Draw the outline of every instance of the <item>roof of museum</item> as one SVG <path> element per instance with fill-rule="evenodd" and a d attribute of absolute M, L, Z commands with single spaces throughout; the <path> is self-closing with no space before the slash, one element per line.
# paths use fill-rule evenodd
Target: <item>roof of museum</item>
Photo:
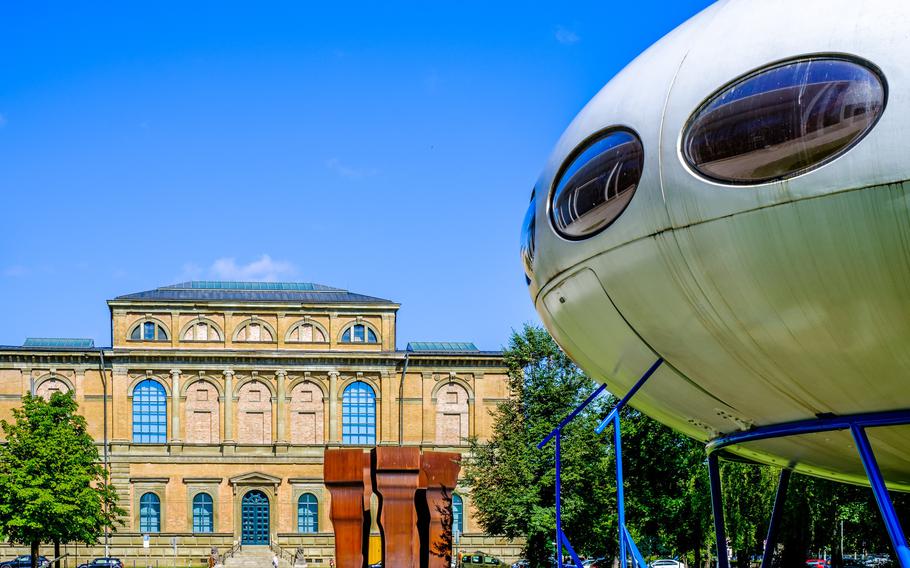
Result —
<path fill-rule="evenodd" d="M 34 338 L 30 337 L 25 340 L 22 347 L 60 348 L 77 349 L 90 349 L 94 348 L 94 340 L 87 338 Z"/>
<path fill-rule="evenodd" d="M 473 343 L 467 342 L 408 342 L 406 350 L 409 352 L 447 352 L 456 353 L 479 352 L 479 350 Z"/>
<path fill-rule="evenodd" d="M 350 292 L 346 290 L 313 283 L 291 282 L 204 281 L 189 281 L 116 297 L 113 301 L 161 301 L 165 302 L 206 301 L 226 301 L 268 303 L 322 303 L 345 304 L 355 303 L 372 304 L 395 304 L 391 300 Z"/>

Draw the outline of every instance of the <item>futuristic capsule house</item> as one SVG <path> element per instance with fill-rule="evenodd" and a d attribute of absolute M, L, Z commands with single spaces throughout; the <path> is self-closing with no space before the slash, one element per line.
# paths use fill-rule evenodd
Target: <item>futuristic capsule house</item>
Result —
<path fill-rule="evenodd" d="M 866 431 L 885 482 L 891 489 L 910 490 L 910 361 L 910 95 L 910 3 L 899 0 L 856 2 L 841 0 L 731 0 L 716 3 L 669 34 L 628 65 L 597 94 L 564 132 L 535 187 L 523 227 L 522 252 L 530 294 L 546 326 L 569 355 L 616 394 L 623 395 L 658 356 L 666 360 L 631 402 L 636 408 L 688 435 L 745 458 L 835 480 L 869 484 L 851 427 L 856 416 Z"/>

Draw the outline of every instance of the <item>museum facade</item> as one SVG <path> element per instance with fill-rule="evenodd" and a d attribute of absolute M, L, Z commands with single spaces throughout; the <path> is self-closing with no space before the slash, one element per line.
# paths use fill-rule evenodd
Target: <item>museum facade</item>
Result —
<path fill-rule="evenodd" d="M 500 352 L 479 351 L 472 343 L 410 343 L 400 351 L 395 340 L 398 303 L 317 284 L 193 281 L 110 299 L 111 347 L 95 348 L 92 340 L 31 338 L 21 346 L 0 347 L 0 417 L 8 419 L 25 392 L 46 396 L 59 391 L 72 391 L 107 464 L 125 514 L 123 525 L 110 538 L 110 554 L 123 558 L 174 557 L 198 565 L 214 546 L 224 551 L 238 542 L 300 550 L 309 563 L 328 563 L 333 547 L 328 494 L 322 480 L 323 455 L 326 448 L 400 445 L 465 453 L 472 436 L 482 440 L 491 434 L 493 409 L 508 396 L 507 372 Z M 511 560 L 521 546 L 483 533 L 473 519 L 470 491 L 460 485 L 453 496 L 453 516 L 459 551 L 483 550 Z M 103 555 L 104 547 L 78 550 L 80 558 Z M 378 533 L 375 524 L 370 557 L 378 553 Z"/>

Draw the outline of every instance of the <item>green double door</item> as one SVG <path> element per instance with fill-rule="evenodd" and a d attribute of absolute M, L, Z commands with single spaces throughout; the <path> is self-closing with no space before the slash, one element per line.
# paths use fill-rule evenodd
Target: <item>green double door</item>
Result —
<path fill-rule="evenodd" d="M 269 545 L 269 503 L 267 497 L 260 491 L 254 490 L 245 494 L 242 501 L 242 529 L 241 542 L 245 545 Z"/>

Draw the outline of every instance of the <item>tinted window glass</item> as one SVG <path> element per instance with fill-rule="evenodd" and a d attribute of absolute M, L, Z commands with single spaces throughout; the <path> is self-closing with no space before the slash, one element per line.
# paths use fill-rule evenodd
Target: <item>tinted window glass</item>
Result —
<path fill-rule="evenodd" d="M 520 247 L 522 260 L 524 266 L 527 284 L 530 284 L 530 276 L 532 272 L 532 264 L 534 255 L 536 219 L 535 213 L 536 205 L 535 193 L 532 190 L 531 200 L 525 215 L 522 226 Z"/>
<path fill-rule="evenodd" d="M 622 213 L 632 198 L 642 174 L 644 155 L 641 143 L 636 134 L 624 129 L 614 129 L 585 146 L 564 168 L 556 183 L 552 198 L 551 211 L 554 228 L 562 235 L 569 238 L 579 238 L 589 236 L 605 228 Z"/>
<path fill-rule="evenodd" d="M 854 61 L 829 57 L 796 61 L 782 64 L 744 78 L 721 90 L 694 114 L 687 127 L 683 141 L 685 157 L 690 166 L 706 177 L 726 182 L 745 184 L 765 182 L 792 176 L 827 162 L 848 149 L 870 130 L 885 106 L 885 87 L 880 74 Z"/>

